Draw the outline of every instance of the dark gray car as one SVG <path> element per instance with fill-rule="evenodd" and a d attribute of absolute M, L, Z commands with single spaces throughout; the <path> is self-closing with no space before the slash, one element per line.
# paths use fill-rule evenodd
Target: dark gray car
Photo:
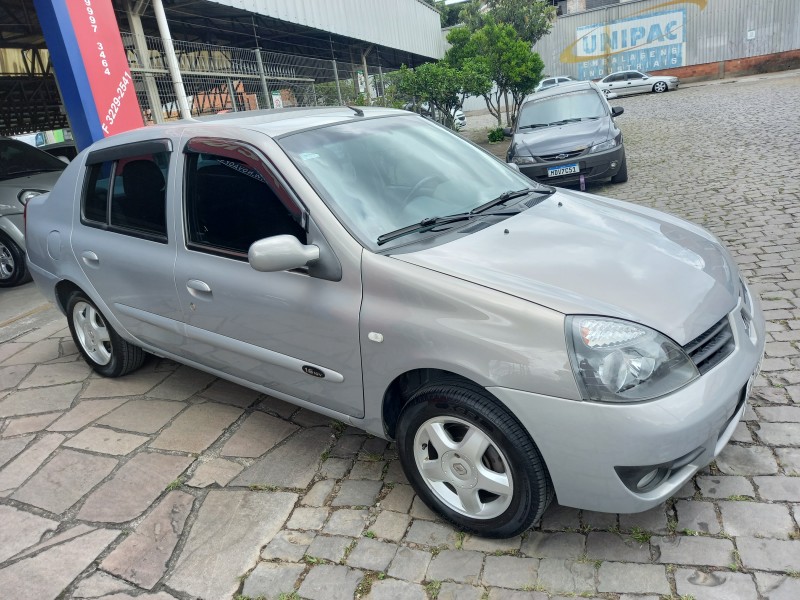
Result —
<path fill-rule="evenodd" d="M 505 134 L 513 137 L 507 156 L 507 162 L 516 164 L 523 174 L 536 181 L 561 185 L 578 183 L 583 178 L 585 182 L 608 179 L 615 183 L 625 182 L 628 178 L 626 159 L 622 133 L 613 119 L 625 110 L 620 107 L 611 108 L 597 86 L 591 82 L 577 82 L 563 84 L 541 92 L 532 97 L 522 105 L 514 128 L 505 129 Z"/>

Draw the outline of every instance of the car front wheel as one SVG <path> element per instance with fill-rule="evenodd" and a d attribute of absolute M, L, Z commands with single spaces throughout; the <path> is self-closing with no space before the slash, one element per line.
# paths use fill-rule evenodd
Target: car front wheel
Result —
<path fill-rule="evenodd" d="M 67 304 L 68 325 L 74 342 L 85 360 L 96 372 L 107 377 L 119 377 L 135 370 L 144 362 L 145 354 L 142 349 L 122 339 L 106 320 L 93 302 L 81 292 L 76 291 L 69 298 Z"/>
<path fill-rule="evenodd" d="M 667 91 L 668 87 L 666 83 L 662 82 L 657 82 L 653 85 L 652 89 L 654 93 L 662 93 Z"/>
<path fill-rule="evenodd" d="M 0 232 L 0 288 L 7 287 L 12 287 L 29 281 L 31 278 L 25 262 L 25 253 L 19 246 L 6 235 Z"/>
<path fill-rule="evenodd" d="M 533 442 L 517 420 L 478 386 L 460 379 L 429 384 L 418 390 L 401 412 L 397 429 L 397 444 L 401 463 L 408 478 L 425 503 L 463 531 L 494 538 L 512 537 L 524 531 L 540 518 L 553 496 L 552 485 L 542 458 Z"/>

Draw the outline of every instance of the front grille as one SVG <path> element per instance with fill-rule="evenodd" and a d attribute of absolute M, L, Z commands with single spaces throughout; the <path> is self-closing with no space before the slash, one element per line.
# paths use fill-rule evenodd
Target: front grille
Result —
<path fill-rule="evenodd" d="M 542 155 L 537 157 L 543 161 L 548 162 L 566 160 L 581 155 L 586 149 L 575 150 L 577 151 L 559 153 L 547 155 Z"/>
<path fill-rule="evenodd" d="M 684 350 L 694 363 L 700 373 L 705 374 L 732 353 L 735 347 L 735 343 L 729 319 L 725 316 L 705 332 L 684 346 Z"/>

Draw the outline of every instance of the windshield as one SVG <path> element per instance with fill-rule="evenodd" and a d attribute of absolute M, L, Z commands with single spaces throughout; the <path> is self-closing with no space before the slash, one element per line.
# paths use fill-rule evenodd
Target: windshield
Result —
<path fill-rule="evenodd" d="M 522 107 L 518 122 L 520 129 L 532 126 L 547 125 L 567 121 L 598 118 L 606 116 L 606 110 L 604 104 L 599 95 L 592 89 L 578 91 L 562 94 L 528 102 Z"/>
<path fill-rule="evenodd" d="M 366 248 L 377 249 L 379 236 L 430 218 L 467 212 L 511 190 L 537 187 L 533 182 L 449 131 L 417 116 L 360 120 L 298 133 L 279 139 L 279 143 L 345 226 Z"/>
<path fill-rule="evenodd" d="M 60 160 L 26 143 L 11 139 L 0 139 L 0 180 L 6 180 L 46 171 L 60 171 L 66 168 L 66 164 Z"/>

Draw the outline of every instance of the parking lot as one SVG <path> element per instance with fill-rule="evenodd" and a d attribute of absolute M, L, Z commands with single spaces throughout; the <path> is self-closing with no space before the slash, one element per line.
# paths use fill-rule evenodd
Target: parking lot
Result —
<path fill-rule="evenodd" d="M 780 600 L 800 599 L 800 406 L 800 198 L 800 71 L 683 87 L 675 92 L 618 98 L 610 102 L 626 109 L 618 121 L 625 135 L 630 177 L 628 183 L 595 185 L 586 190 L 663 210 L 703 225 L 724 241 L 760 298 L 768 322 L 766 354 L 745 417 L 722 455 L 666 504 L 637 515 L 600 514 L 552 505 L 536 528 L 509 540 L 486 540 L 466 535 L 439 521 L 415 496 L 402 473 L 393 446 L 346 425 L 163 359 L 151 358 L 140 371 L 114 381 L 95 376 L 76 353 L 64 317 L 43 305 L 31 287 L 0 293 L 0 599 L 88 599 L 207 600 L 243 598 L 507 599 L 580 597 L 613 599 Z M 470 130 L 483 122 L 468 116 Z"/>

